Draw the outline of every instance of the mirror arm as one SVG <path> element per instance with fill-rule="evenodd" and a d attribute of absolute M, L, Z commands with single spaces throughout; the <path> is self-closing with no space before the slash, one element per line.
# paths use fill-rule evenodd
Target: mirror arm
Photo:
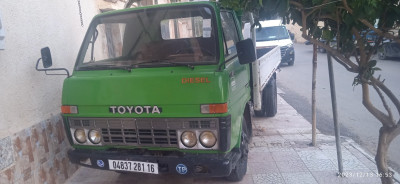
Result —
<path fill-rule="evenodd" d="M 222 71 L 222 67 L 229 61 L 225 61 L 221 63 L 218 67 L 217 73 L 218 72 Z"/>
<path fill-rule="evenodd" d="M 39 63 L 42 58 L 39 58 L 36 64 L 36 70 L 39 71 L 45 71 L 45 74 L 48 75 L 67 75 L 67 77 L 70 77 L 69 71 L 65 68 L 58 68 L 42 69 L 38 68 L 39 64 Z M 56 71 L 58 70 L 63 70 L 67 73 L 65 74 L 50 74 L 46 72 L 48 71 Z"/>
<path fill-rule="evenodd" d="M 225 64 L 234 59 L 237 57 L 237 54 L 234 55 L 229 59 L 225 61 L 218 66 L 218 71 L 217 69 L 218 72 L 223 70 L 222 69 L 222 68 Z"/>

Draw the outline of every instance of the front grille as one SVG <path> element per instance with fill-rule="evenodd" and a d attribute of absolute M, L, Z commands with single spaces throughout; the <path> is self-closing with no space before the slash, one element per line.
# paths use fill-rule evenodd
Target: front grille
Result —
<path fill-rule="evenodd" d="M 136 146 L 140 145 L 145 146 L 172 147 L 178 147 L 178 130 L 187 129 L 218 129 L 217 122 L 219 120 L 210 118 L 200 119 L 183 119 L 176 118 L 172 119 L 140 118 L 137 119 L 129 118 L 72 118 L 69 121 L 72 129 L 82 127 L 86 129 L 96 129 L 100 131 L 102 135 L 102 145 L 129 145 Z"/>
<path fill-rule="evenodd" d="M 81 126 L 81 121 L 79 120 L 74 120 L 73 122 L 73 126 Z"/>
<path fill-rule="evenodd" d="M 82 120 L 82 123 L 84 127 L 86 127 L 90 126 L 90 120 Z"/>

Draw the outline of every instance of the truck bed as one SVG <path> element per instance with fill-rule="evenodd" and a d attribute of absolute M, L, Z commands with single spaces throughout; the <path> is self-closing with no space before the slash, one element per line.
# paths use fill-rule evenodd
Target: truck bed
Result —
<path fill-rule="evenodd" d="M 281 61 L 281 57 L 280 48 L 278 45 L 277 47 L 271 48 L 258 48 L 257 51 L 257 58 L 258 58 L 253 64 L 252 62 L 253 92 L 253 96 L 254 110 L 261 110 L 261 102 L 262 92 L 265 87 L 268 83 L 270 79 L 276 71 Z"/>

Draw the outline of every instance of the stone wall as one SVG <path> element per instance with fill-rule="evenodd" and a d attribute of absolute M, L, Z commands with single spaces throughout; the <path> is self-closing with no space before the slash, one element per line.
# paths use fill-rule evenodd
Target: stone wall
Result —
<path fill-rule="evenodd" d="M 77 165 L 71 164 L 67 156 L 67 150 L 71 147 L 65 133 L 63 124 L 60 116 L 54 116 L 52 118 L 23 130 L 0 140 L 0 183 L 35 183 L 39 184 L 46 183 L 48 184 L 63 183 L 78 169 Z"/>
<path fill-rule="evenodd" d="M 72 69 L 83 38 L 92 17 L 100 12 L 95 0 L 81 0 L 80 3 L 83 22 L 84 26 L 81 25 L 78 1 L 56 1 L 36 0 L 18 4 L 14 1 L 0 1 L 1 23 L 3 34 L 4 47 L 0 52 L 0 88 L 0 184 L 19 183 L 31 183 L 42 184 L 63 183 L 78 167 L 69 163 L 66 152 L 70 145 L 66 139 L 60 115 L 62 83 L 66 76 L 48 76 L 43 72 L 39 72 L 35 70 L 36 61 L 40 58 L 40 49 L 47 46 L 52 49 L 53 67 L 64 67 L 70 70 Z"/>
<path fill-rule="evenodd" d="M 35 70 L 36 61 L 40 58 L 40 49 L 47 46 L 51 49 L 54 68 L 67 68 L 71 73 L 83 38 L 92 18 L 103 9 L 121 9 L 127 0 L 113 0 L 109 2 L 102 0 L 80 0 L 78 6 L 78 1 L 56 1 L 37 0 L 28 2 L 26 6 L 12 1 L 0 1 L 1 23 L 2 37 L 4 49 L 0 49 L 0 83 L 1 87 L 0 96 L 0 184 L 17 183 L 27 183 L 44 184 L 63 183 L 79 168 L 69 162 L 66 151 L 70 148 L 64 129 L 60 113 L 62 86 L 65 76 L 48 76 L 43 72 L 39 72 Z"/>
<path fill-rule="evenodd" d="M 39 72 L 35 70 L 36 62 L 40 56 L 40 49 L 47 46 L 51 49 L 53 62 L 53 67 L 62 68 L 67 68 L 71 73 L 83 38 L 90 22 L 94 15 L 98 14 L 99 10 L 95 0 L 81 0 L 80 2 L 83 22 L 85 26 L 81 26 L 78 1 L 57 1 L 39 0 L 31 1 L 26 5 L 12 1 L 4 1 L 0 0 L 0 7 L 2 27 L 5 33 L 4 42 L 4 50 L 0 50 L 0 84 L 1 88 L 0 93 L 0 139 L 25 129 L 53 116 L 60 113 L 62 84 L 66 76 L 48 76 L 43 72 Z M 42 67 L 40 62 L 39 66 Z"/>

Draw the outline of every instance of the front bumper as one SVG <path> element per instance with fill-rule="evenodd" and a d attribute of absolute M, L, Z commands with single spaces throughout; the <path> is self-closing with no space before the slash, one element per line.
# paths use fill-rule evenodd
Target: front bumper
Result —
<path fill-rule="evenodd" d="M 89 150 L 79 150 L 77 149 L 68 151 L 68 155 L 71 162 L 77 164 L 87 167 L 104 170 L 109 170 L 108 160 L 119 160 L 136 161 L 156 163 L 158 164 L 158 169 L 160 174 L 167 173 L 171 173 L 180 174 L 177 170 L 177 166 L 182 164 L 187 167 L 187 173 L 181 175 L 190 176 L 195 176 L 218 177 L 228 176 L 236 164 L 240 157 L 240 151 L 235 148 L 231 152 L 218 154 L 183 153 L 175 151 L 167 152 L 168 151 L 160 152 L 151 152 L 143 150 L 121 150 L 123 149 L 109 151 Z M 100 162 L 104 164 L 98 164 Z"/>

